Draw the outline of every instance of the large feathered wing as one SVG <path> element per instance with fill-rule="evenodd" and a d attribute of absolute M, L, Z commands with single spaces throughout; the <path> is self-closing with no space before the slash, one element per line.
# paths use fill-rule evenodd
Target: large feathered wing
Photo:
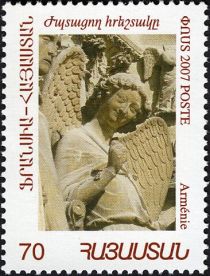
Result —
<path fill-rule="evenodd" d="M 138 192 L 143 200 L 151 221 L 157 221 L 164 204 L 168 190 L 173 168 L 173 158 L 171 145 L 168 132 L 167 126 L 163 119 L 156 117 L 152 117 L 145 121 L 145 122 L 138 126 L 136 130 L 120 137 L 120 141 L 127 147 L 127 167 L 126 169 L 136 180 Z"/>
<path fill-rule="evenodd" d="M 81 125 L 81 94 L 83 83 L 84 72 L 85 72 L 86 57 L 82 49 L 78 46 L 74 46 L 68 48 L 64 50 L 56 57 L 48 74 L 43 85 L 41 110 L 44 114 L 48 121 L 51 134 L 51 138 L 52 146 L 63 136 L 67 129 L 72 127 L 76 127 Z"/>

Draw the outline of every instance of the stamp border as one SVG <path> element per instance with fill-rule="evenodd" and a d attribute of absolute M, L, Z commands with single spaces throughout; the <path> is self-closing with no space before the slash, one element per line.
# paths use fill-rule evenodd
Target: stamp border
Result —
<path fill-rule="evenodd" d="M 4 121 L 7 119 L 3 112 L 6 107 L 4 103 L 6 96 L 2 91 L 7 87 L 3 80 L 7 77 L 4 72 L 6 65 L 4 62 L 4 58 L 6 55 L 3 48 L 7 46 L 4 40 L 6 33 L 4 30 L 6 23 L 3 18 L 6 13 L 3 6 L 7 3 L 14 5 L 18 4 L 25 5 L 30 2 L 33 6 L 40 2 L 44 6 L 51 4 L 55 5 L 58 3 L 65 5 L 71 2 L 74 5 L 80 4 L 87 5 L 90 3 L 94 5 L 102 2 L 104 6 L 110 3 L 117 5 L 122 2 L 124 5 L 144 3 L 144 5 L 154 4 L 156 5 L 161 4 L 168 5 L 171 3 L 178 5 L 182 2 L 186 5 L 194 4 L 198 6 L 201 2 L 206 4 L 206 9 L 204 13 L 207 17 L 204 23 L 206 30 L 204 33 L 206 40 L 204 44 L 206 49 L 204 53 L 206 60 L 204 64 L 206 71 L 204 75 L 206 79 L 204 86 L 207 92 L 204 96 L 206 103 L 204 106 L 206 113 L 204 117 L 206 121 L 204 128 L 206 132 L 204 139 L 206 141 L 206 145 L 204 148 L 206 152 L 204 159 L 206 161 L 206 165 L 204 168 L 206 175 L 203 182 L 207 183 L 204 189 L 206 196 L 204 200 L 206 207 L 204 210 L 206 217 L 204 221 L 206 226 L 203 231 L 207 235 L 203 243 L 208 247 L 204 251 L 206 258 L 203 263 L 208 267 L 202 274 L 197 269 L 191 274 L 186 270 L 181 274 L 177 269 L 170 274 L 167 269 L 160 273 L 156 270 L 151 274 L 146 269 L 140 274 L 135 270 L 130 274 L 125 269 L 122 274 L 118 274 L 117 270 L 113 270 L 112 274 L 108 274 L 105 270 L 100 274 L 95 270 L 88 274 L 85 270 L 80 273 L 74 270 L 68 273 L 64 270 L 60 273 L 58 273 L 54 270 L 49 273 L 42 271 L 41 275 L 105 275 L 111 275 L 115 276 L 120 275 L 143 275 L 141 276 L 152 275 L 164 275 L 162 276 L 170 275 L 179 276 L 177 275 L 203 275 L 207 276 L 210 275 L 210 199 L 210 133 L 210 126 L 209 122 L 210 108 L 210 44 L 210 0 L 193 0 L 195 1 L 187 0 L 163 0 L 165 1 L 157 0 L 132 0 L 134 1 L 126 0 L 122 1 L 116 0 L 111 1 L 107 0 L 97 1 L 99 0 L 71 0 L 73 1 L 65 0 L 50 0 L 52 1 L 44 0 L 39 1 L 37 0 L 13 0 L 9 1 L 5 0 L 1 0 L 0 5 L 0 26 L 1 30 L 0 35 L 0 59 L 1 57 L 0 68 L 1 81 L 0 86 L 1 90 L 0 97 L 1 102 L 0 105 L 1 112 L 0 117 L 0 132 L 1 130 L 0 147 L 1 152 L 0 159 L 0 170 L 1 174 L 0 178 L 1 186 L 0 185 L 1 196 L 0 200 L 1 206 L 1 216 L 0 220 L 1 226 L 1 241 L 0 245 L 1 257 L 1 275 L 37 275 L 35 270 L 28 273 L 21 271 L 17 273 L 11 270 L 10 274 L 6 274 L 2 268 L 6 262 L 2 258 L 6 253 L 3 247 L 6 242 L 4 239 L 5 230 L 4 229 L 5 220 L 4 215 L 6 211 L 3 204 L 5 201 L 4 195 L 5 189 L 4 184 L 5 180 L 4 176 L 2 176 L 5 171 L 4 163 L 6 159 L 4 155 L 5 149 L 4 142 L 6 138 L 4 135 L 5 128 Z"/>

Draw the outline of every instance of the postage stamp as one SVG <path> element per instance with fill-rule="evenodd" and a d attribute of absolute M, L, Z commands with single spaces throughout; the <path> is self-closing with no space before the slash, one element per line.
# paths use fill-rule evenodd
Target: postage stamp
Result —
<path fill-rule="evenodd" d="M 60 4 L 12 5 L 7 3 L 4 7 L 6 53 L 5 106 L 6 124 L 5 181 L 5 242 L 4 270 L 8 273 L 13 270 L 17 272 L 35 270 L 38 274 L 42 271 L 93 271 L 144 271 L 191 271 L 198 270 L 202 272 L 206 269 L 204 252 L 205 186 L 204 116 L 205 50 L 205 4 L 193 4 L 145 5 L 141 3 L 137 6 L 130 4 L 106 5 Z"/>

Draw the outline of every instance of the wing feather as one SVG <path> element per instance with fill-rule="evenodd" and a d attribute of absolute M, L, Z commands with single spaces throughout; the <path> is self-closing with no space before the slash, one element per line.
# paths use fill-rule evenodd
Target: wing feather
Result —
<path fill-rule="evenodd" d="M 84 74 L 86 62 L 86 57 L 82 49 L 78 46 L 74 46 L 68 48 L 64 50 L 56 57 L 54 61 L 47 77 L 44 84 L 42 94 L 42 104 L 40 108 L 45 115 L 49 123 L 49 127 L 51 132 L 51 136 L 52 144 L 53 145 L 62 137 L 67 130 L 72 127 L 76 127 L 80 125 L 82 120 L 80 103 L 81 89 L 82 85 L 81 84 Z"/>
<path fill-rule="evenodd" d="M 139 147 L 138 152 L 140 152 L 142 153 L 138 155 L 140 156 L 144 159 L 148 169 L 151 170 L 153 169 L 154 165 L 153 161 L 152 160 L 151 156 L 148 155 L 148 156 L 142 154 L 143 150 L 142 151 Z"/>
<path fill-rule="evenodd" d="M 138 192 L 144 201 L 151 220 L 155 222 L 158 218 L 163 206 L 167 193 L 173 169 L 173 156 L 167 126 L 163 119 L 156 117 L 152 117 L 144 122 L 143 124 L 139 125 L 135 131 L 124 135 L 125 136 L 119 138 L 122 143 L 124 143 L 127 149 L 128 165 L 128 169 L 131 174 L 136 174 L 138 178 Z"/>

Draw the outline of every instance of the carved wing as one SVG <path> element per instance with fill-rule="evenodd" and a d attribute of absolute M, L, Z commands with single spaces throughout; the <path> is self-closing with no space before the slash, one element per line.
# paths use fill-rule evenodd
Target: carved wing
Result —
<path fill-rule="evenodd" d="M 78 127 L 81 123 L 81 94 L 86 61 L 86 57 L 82 49 L 77 46 L 73 46 L 61 51 L 59 55 L 55 59 L 50 70 L 43 86 L 42 95 L 42 103 L 40 109 L 45 115 L 48 121 L 51 134 L 51 139 L 52 147 L 62 137 L 66 130 L 72 127 Z"/>
<path fill-rule="evenodd" d="M 167 128 L 167 126 L 163 119 L 156 117 L 151 117 L 142 124 L 138 126 L 136 130 L 121 137 L 118 139 L 127 147 L 127 171 L 134 176 L 136 176 L 137 185 L 138 192 L 143 200 L 149 215 L 151 221 L 156 221 L 158 218 L 164 204 L 173 170 L 173 158 L 171 145 Z"/>

